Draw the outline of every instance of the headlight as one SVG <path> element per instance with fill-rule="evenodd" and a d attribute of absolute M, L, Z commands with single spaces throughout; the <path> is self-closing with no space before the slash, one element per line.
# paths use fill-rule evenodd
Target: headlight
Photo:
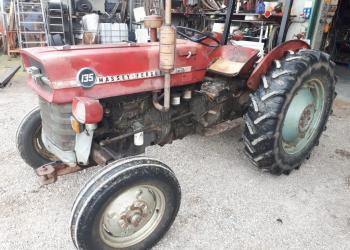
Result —
<path fill-rule="evenodd" d="M 101 121 L 103 116 L 103 108 L 99 101 L 90 98 L 84 97 L 75 97 L 73 98 L 72 107 L 72 113 L 74 117 L 79 123 L 86 124 L 95 124 Z"/>

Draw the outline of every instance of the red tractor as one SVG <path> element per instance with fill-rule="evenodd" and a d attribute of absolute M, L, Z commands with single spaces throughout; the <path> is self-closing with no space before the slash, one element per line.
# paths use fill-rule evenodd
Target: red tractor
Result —
<path fill-rule="evenodd" d="M 173 223 L 180 205 L 180 187 L 172 169 L 159 161 L 138 155 L 144 152 L 146 146 L 166 144 L 194 133 L 203 134 L 220 123 L 242 117 L 245 122 L 243 141 L 247 155 L 254 165 L 277 175 L 290 173 L 308 159 L 313 148 L 318 142 L 330 114 L 335 92 L 334 64 L 326 53 L 310 49 L 308 44 L 299 40 L 290 41 L 280 45 L 262 58 L 258 56 L 259 51 L 228 43 L 231 18 L 227 16 L 223 34 L 202 32 L 188 28 L 171 26 L 170 1 L 166 1 L 165 22 L 158 16 L 150 16 L 145 19 L 145 26 L 150 29 L 151 42 L 142 44 L 128 43 L 113 45 L 47 47 L 24 49 L 21 54 L 24 65 L 29 73 L 28 84 L 39 95 L 39 107 L 30 112 L 21 123 L 17 135 L 17 145 L 23 159 L 47 183 L 55 181 L 57 175 L 67 174 L 94 165 L 106 166 L 87 183 L 76 198 L 72 211 L 71 224 L 71 236 L 77 249 L 147 249 L 157 243 Z M 227 12 L 232 11 L 232 0 Z M 157 36 L 158 27 L 160 31 L 159 43 Z"/>

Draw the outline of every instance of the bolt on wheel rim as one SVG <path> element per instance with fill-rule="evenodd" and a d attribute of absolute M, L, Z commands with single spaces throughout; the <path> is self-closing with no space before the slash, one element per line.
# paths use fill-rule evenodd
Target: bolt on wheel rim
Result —
<path fill-rule="evenodd" d="M 319 127 L 324 110 L 325 91 L 322 82 L 317 79 L 312 79 L 303 84 L 292 99 L 288 108 L 282 127 L 282 146 L 285 152 L 289 154 L 294 154 L 299 153 L 302 149 L 306 147 L 316 134 Z"/>
<path fill-rule="evenodd" d="M 160 222 L 164 214 L 165 208 L 165 196 L 157 187 L 149 185 L 140 185 L 128 189 L 112 200 L 103 211 L 100 221 L 99 230 L 101 238 L 107 245 L 117 248 L 125 248 L 137 244 L 149 236 L 153 232 Z"/>

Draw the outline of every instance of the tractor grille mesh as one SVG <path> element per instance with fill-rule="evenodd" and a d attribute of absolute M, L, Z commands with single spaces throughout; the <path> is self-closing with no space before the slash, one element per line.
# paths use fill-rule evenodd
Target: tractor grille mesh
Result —
<path fill-rule="evenodd" d="M 71 127 L 70 117 L 71 115 L 71 104 L 67 104 L 61 105 L 49 103 L 43 99 L 39 98 L 40 111 L 41 113 L 43 130 L 46 137 L 49 141 L 60 149 L 64 151 L 70 151 L 74 150 L 75 142 L 75 134 Z"/>

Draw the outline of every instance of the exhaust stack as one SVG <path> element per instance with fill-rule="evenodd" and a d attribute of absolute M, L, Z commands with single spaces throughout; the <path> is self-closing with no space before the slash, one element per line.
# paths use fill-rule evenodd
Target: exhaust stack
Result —
<path fill-rule="evenodd" d="M 165 5 L 165 21 L 160 30 L 159 65 L 160 69 L 164 75 L 164 104 L 162 105 L 159 104 L 157 98 L 153 98 L 153 102 L 156 108 L 161 111 L 164 112 L 168 111 L 170 107 L 170 98 L 171 76 L 171 72 L 174 68 L 175 64 L 176 37 L 176 31 L 175 27 L 171 26 L 171 0 L 166 0 Z"/>

